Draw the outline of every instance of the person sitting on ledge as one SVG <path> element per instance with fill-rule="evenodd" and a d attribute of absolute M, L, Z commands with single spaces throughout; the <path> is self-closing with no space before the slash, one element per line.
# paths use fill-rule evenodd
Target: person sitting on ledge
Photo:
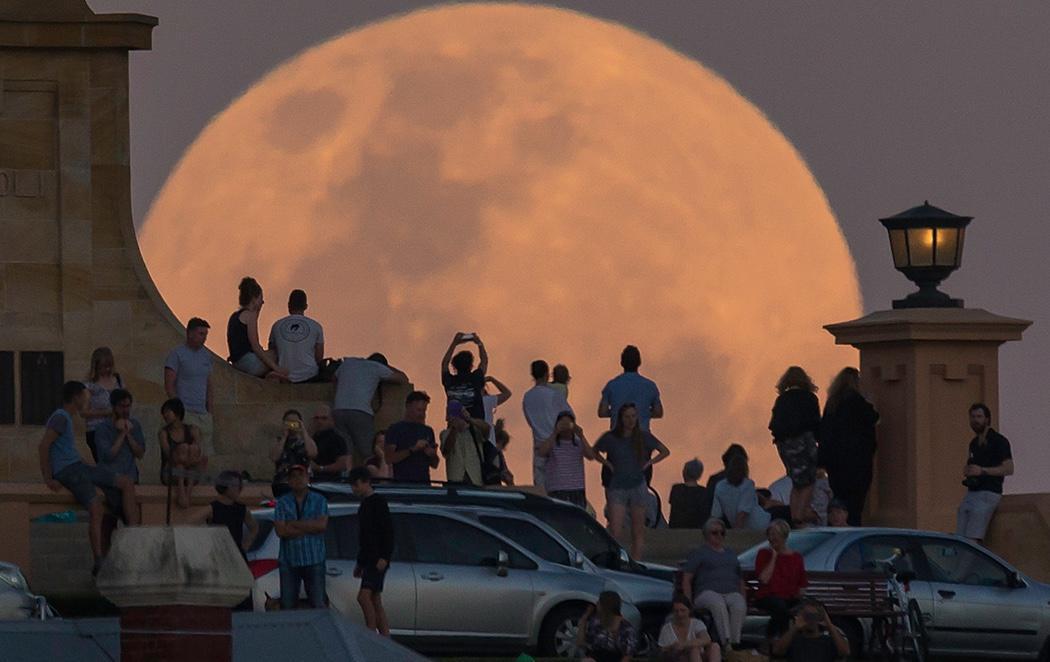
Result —
<path fill-rule="evenodd" d="M 134 482 L 129 477 L 115 474 L 112 470 L 105 467 L 86 464 L 76 450 L 74 442 L 74 416 L 85 410 L 89 397 L 87 388 L 80 381 L 65 382 L 62 391 L 62 407 L 53 412 L 46 423 L 45 431 L 38 448 L 41 473 L 47 487 L 55 493 L 66 487 L 89 513 L 89 537 L 94 557 L 93 575 L 97 575 L 103 559 L 102 521 L 104 514 L 103 500 L 98 495 L 96 487 L 118 488 L 121 493 L 123 510 L 130 526 L 139 525 L 139 514 Z"/>
<path fill-rule="evenodd" d="M 288 381 L 288 371 L 280 367 L 272 354 L 263 349 L 259 340 L 258 319 L 261 308 L 264 304 L 262 288 L 254 278 L 244 277 L 239 284 L 239 308 L 229 317 L 227 329 L 227 339 L 229 351 L 228 361 L 237 369 L 251 375 L 281 381 Z"/>
<path fill-rule="evenodd" d="M 310 381 L 316 378 L 324 358 L 324 336 L 321 324 L 304 314 L 308 306 L 306 293 L 300 289 L 293 289 L 289 295 L 288 306 L 289 315 L 278 320 L 272 325 L 269 337 L 268 347 L 281 368 L 288 372 L 288 382 L 301 383 Z"/>
<path fill-rule="evenodd" d="M 670 511 L 669 528 L 681 528 L 698 529 L 702 527 L 704 523 L 700 518 L 704 510 L 704 505 L 707 501 L 707 492 L 706 488 L 698 484 L 704 469 L 703 463 L 699 459 L 695 458 L 683 464 L 682 475 L 682 483 L 673 485 L 670 494 Z"/>
<path fill-rule="evenodd" d="M 201 432 L 197 426 L 184 421 L 186 414 L 182 400 L 173 397 L 162 404 L 161 415 L 165 424 L 158 432 L 158 439 L 162 454 L 162 484 L 174 479 L 177 504 L 183 508 L 188 508 L 191 502 L 192 490 L 197 480 L 184 474 L 186 472 L 202 472 L 207 468 L 208 458 L 202 449 Z M 183 473 L 174 477 L 166 475 L 164 464 Z"/>

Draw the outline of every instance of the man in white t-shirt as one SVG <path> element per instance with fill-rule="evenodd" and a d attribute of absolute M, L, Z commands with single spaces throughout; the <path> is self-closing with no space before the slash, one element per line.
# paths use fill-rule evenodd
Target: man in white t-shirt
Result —
<path fill-rule="evenodd" d="M 345 357 L 335 375 L 336 390 L 332 410 L 336 428 L 351 445 L 354 466 L 363 466 L 364 461 L 373 454 L 373 445 L 375 433 L 372 402 L 378 387 L 383 382 L 408 385 L 409 381 L 404 372 L 389 366 L 385 355 L 374 353 L 367 358 Z"/>
<path fill-rule="evenodd" d="M 316 321 L 306 316 L 304 311 L 308 308 L 306 292 L 296 288 L 290 294 L 288 304 L 289 315 L 276 321 L 271 328 L 269 339 L 269 350 L 277 355 L 279 366 L 288 372 L 289 381 L 296 383 L 306 382 L 316 377 L 324 356 L 324 339 L 322 326 Z"/>
<path fill-rule="evenodd" d="M 485 415 L 484 419 L 490 428 L 488 439 L 491 444 L 497 446 L 495 430 L 495 412 L 496 408 L 504 403 L 512 397 L 512 391 L 504 384 L 493 376 L 485 376 L 486 387 L 482 397 Z M 492 384 L 497 390 L 497 394 L 489 394 L 487 384 Z"/>
<path fill-rule="evenodd" d="M 545 469 L 546 459 L 535 451 L 553 433 L 558 415 L 562 412 L 572 410 L 562 393 L 549 386 L 550 367 L 544 360 L 538 360 L 531 363 L 531 375 L 536 385 L 524 394 L 522 405 L 525 417 L 533 433 L 533 478 L 535 487 L 545 488 Z"/>

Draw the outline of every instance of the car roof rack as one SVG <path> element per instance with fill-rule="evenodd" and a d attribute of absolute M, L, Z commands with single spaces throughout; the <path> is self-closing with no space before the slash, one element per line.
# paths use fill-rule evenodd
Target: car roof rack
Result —
<path fill-rule="evenodd" d="M 445 499 L 466 503 L 482 501 L 491 504 L 559 504 L 549 497 L 517 490 L 493 489 L 442 481 L 432 481 L 428 483 L 412 482 L 376 481 L 373 486 L 377 493 L 402 501 Z M 359 501 L 346 483 L 336 482 L 311 483 L 311 489 L 323 494 L 331 501 Z"/>

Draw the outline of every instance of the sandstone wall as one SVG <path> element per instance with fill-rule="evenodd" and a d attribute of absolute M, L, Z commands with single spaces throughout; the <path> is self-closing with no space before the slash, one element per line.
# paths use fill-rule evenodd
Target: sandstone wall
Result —
<path fill-rule="evenodd" d="M 160 470 L 156 437 L 163 392 L 163 364 L 168 351 L 184 340 L 184 329 L 157 293 L 139 252 L 130 207 L 128 49 L 149 48 L 155 18 L 135 15 L 92 15 L 82 0 L 67 0 L 44 13 L 39 3 L 15 3 L 16 9 L 0 11 L 0 350 L 15 353 L 16 417 L 22 399 L 18 385 L 20 351 L 62 351 L 65 379 L 84 379 L 93 348 L 103 345 L 113 348 L 118 370 L 136 399 L 133 414 L 144 424 L 148 445 L 143 464 L 145 481 L 156 481 Z M 332 396 L 331 385 L 292 386 L 272 384 L 239 373 L 215 357 L 215 457 L 210 469 L 243 468 L 260 477 L 273 470 L 266 456 L 284 410 L 293 406 L 308 412 Z M 18 417 L 13 425 L 0 425 L 0 480 L 39 480 L 37 444 L 44 430 L 38 425 L 23 425 Z M 387 392 L 379 421 L 385 424 L 400 417 L 404 391 Z M 225 320 L 211 320 L 214 333 L 225 333 Z M 79 430 L 81 454 L 89 453 Z"/>

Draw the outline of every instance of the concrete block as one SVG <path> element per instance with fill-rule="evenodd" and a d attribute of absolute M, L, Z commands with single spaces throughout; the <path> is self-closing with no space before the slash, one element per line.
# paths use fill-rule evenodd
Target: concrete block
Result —
<path fill-rule="evenodd" d="M 112 547 L 97 579 L 98 590 L 112 602 L 122 608 L 167 605 L 235 606 L 250 592 L 253 579 L 232 539 L 224 529 L 213 527 L 162 527 L 142 526 L 122 529 L 115 532 Z"/>

